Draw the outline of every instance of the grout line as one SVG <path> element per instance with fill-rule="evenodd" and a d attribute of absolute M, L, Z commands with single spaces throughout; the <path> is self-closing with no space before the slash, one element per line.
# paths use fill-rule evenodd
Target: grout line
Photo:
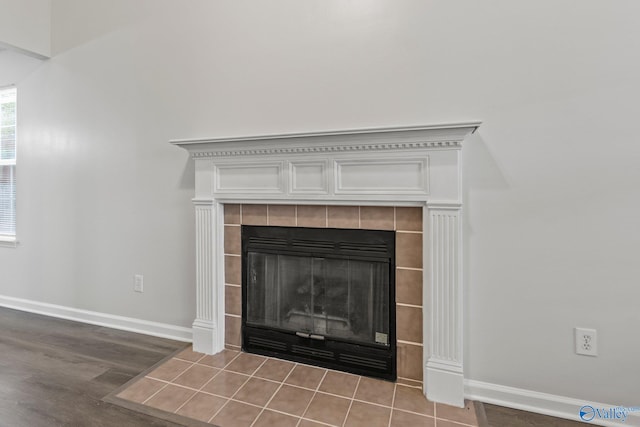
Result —
<path fill-rule="evenodd" d="M 302 413 L 301 417 L 296 425 L 296 427 L 298 427 L 307 411 L 314 399 L 318 392 L 318 391 L 326 376 L 329 371 L 330 370 L 326 369 L 314 392 L 311 399 L 309 401 L 307 405 Z M 345 415 L 345 420 L 346 418 L 346 413 Z"/>
<path fill-rule="evenodd" d="M 423 268 L 404 267 L 397 266 L 396 265 L 396 269 L 404 270 L 417 271 L 423 271 Z"/>
<path fill-rule="evenodd" d="M 394 383 L 394 392 L 393 394 L 391 406 L 391 410 L 389 416 L 388 427 L 391 427 L 391 423 L 394 409 L 395 405 L 395 401 L 397 390 L 397 383 Z"/>
<path fill-rule="evenodd" d="M 240 224 L 226 224 L 225 222 L 224 226 L 235 227 L 239 227 L 242 225 Z"/>
<path fill-rule="evenodd" d="M 395 206 L 393 206 L 393 212 L 394 216 L 393 221 L 393 229 L 394 231 L 398 231 L 397 228 L 397 207 Z"/>
<path fill-rule="evenodd" d="M 155 396 L 161 391 L 165 389 L 169 384 L 170 383 L 166 383 L 164 386 L 150 396 L 141 403 L 144 405 L 146 405 L 146 403 L 147 402 Z M 151 406 L 149 405 L 147 405 L 147 406 Z"/>
<path fill-rule="evenodd" d="M 241 285 L 234 284 L 230 283 L 225 283 L 225 286 L 228 286 L 241 288 Z"/>
<path fill-rule="evenodd" d="M 324 206 L 325 214 L 325 228 L 327 228 L 329 227 L 328 220 L 328 205 L 326 205 Z"/>
<path fill-rule="evenodd" d="M 397 233 L 408 234 L 423 234 L 423 231 L 419 231 L 403 230 L 396 230 Z"/>
<path fill-rule="evenodd" d="M 269 213 L 270 209 L 269 204 L 266 204 L 266 224 L 269 225 L 270 225 L 270 220 Z"/>
<path fill-rule="evenodd" d="M 396 302 L 396 306 L 409 307 L 413 308 L 417 308 L 421 309 L 424 307 L 420 305 L 408 304 L 404 303 L 400 303 Z"/>
<path fill-rule="evenodd" d="M 295 226 L 298 227 L 298 206 L 297 204 L 292 206 L 294 206 L 294 216 Z"/>
<path fill-rule="evenodd" d="M 232 400 L 238 402 L 232 398 L 247 384 L 247 383 L 260 368 L 264 365 L 264 363 L 269 359 L 265 357 L 261 364 L 255 369 L 252 373 L 228 399 L 219 409 L 208 421 L 210 423 L 227 405 Z M 229 373 L 241 374 L 233 371 L 227 371 L 225 369 L 243 353 L 241 351 L 234 359 L 227 364 L 225 366 L 220 372 L 225 371 Z M 207 384 L 213 380 L 212 378 Z M 247 402 L 241 402 L 244 403 L 249 403 Z M 207 386 L 205 384 L 203 387 Z"/>
<path fill-rule="evenodd" d="M 360 229 L 362 228 L 361 223 L 361 206 L 358 206 L 358 229 Z"/>
<path fill-rule="evenodd" d="M 225 253 L 224 256 L 237 257 L 241 257 L 241 255 L 237 254 L 229 254 Z"/>
<path fill-rule="evenodd" d="M 342 424 L 342 427 L 345 425 L 351 410 L 355 397 L 357 391 L 359 387 L 362 376 L 359 376 L 358 381 L 352 395 L 350 402 L 349 407 L 345 416 L 345 418 Z"/>
<path fill-rule="evenodd" d="M 251 427 L 252 427 L 264 412 L 273 399 L 283 386 L 286 380 L 287 380 L 294 370 L 298 365 L 296 362 L 282 381 L 279 386 L 272 395 L 269 400 L 265 403 L 257 417 L 255 419 L 250 426 Z M 286 414 L 289 415 L 294 415 L 292 414 Z M 298 423 L 298 425 L 300 421 L 299 419 Z M 279 412 L 281 411 L 277 411 L 275 412 Z"/>
<path fill-rule="evenodd" d="M 397 343 L 404 344 L 413 345 L 423 347 L 424 345 L 423 343 L 419 343 L 410 341 L 401 340 L 397 340 L 396 339 Z M 409 379 L 411 378 L 406 378 Z M 416 381 L 415 379 L 414 381 Z"/>

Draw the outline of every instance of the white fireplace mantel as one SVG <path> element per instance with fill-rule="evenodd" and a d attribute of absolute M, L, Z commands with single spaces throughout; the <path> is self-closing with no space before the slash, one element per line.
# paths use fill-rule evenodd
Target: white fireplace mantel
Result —
<path fill-rule="evenodd" d="M 170 142 L 189 150 L 195 162 L 196 258 L 197 316 L 193 324 L 194 350 L 211 354 L 224 349 L 224 300 L 223 207 L 225 203 L 347 204 L 387 206 L 423 206 L 424 254 L 423 328 L 424 358 L 424 392 L 430 400 L 460 406 L 464 406 L 463 369 L 462 229 L 461 158 L 463 139 L 478 128 L 479 121 L 460 124 L 241 137 L 174 140 Z"/>

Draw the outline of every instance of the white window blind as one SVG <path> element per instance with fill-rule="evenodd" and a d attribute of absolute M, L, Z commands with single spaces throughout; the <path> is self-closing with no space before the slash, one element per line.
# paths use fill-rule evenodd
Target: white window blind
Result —
<path fill-rule="evenodd" d="M 16 229 L 16 115 L 16 98 L 17 92 L 15 88 L 7 88 L 5 89 L 0 89 L 0 237 L 15 237 Z"/>

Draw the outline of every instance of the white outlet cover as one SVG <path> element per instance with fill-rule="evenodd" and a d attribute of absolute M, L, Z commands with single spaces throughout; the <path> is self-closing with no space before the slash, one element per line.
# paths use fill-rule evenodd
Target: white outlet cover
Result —
<path fill-rule="evenodd" d="M 597 339 L 597 331 L 594 329 L 585 328 L 581 328 L 575 327 L 575 353 L 581 355 L 594 356 L 598 356 Z"/>

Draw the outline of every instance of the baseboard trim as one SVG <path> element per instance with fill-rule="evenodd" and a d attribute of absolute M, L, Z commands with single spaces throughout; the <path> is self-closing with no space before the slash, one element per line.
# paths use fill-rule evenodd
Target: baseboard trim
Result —
<path fill-rule="evenodd" d="M 183 342 L 192 342 L 192 330 L 189 328 L 145 320 L 114 315 L 52 304 L 0 295 L 0 307 L 4 307 L 53 317 L 121 330 L 170 339 Z"/>
<path fill-rule="evenodd" d="M 640 427 L 640 412 L 630 412 L 627 421 L 596 418 L 589 422 L 586 422 L 580 418 L 579 412 L 581 407 L 588 405 L 594 408 L 612 408 L 620 405 L 605 404 L 580 400 L 572 398 L 505 386 L 472 380 L 465 380 L 465 398 L 491 404 L 567 419 L 598 426 L 627 426 Z"/>

